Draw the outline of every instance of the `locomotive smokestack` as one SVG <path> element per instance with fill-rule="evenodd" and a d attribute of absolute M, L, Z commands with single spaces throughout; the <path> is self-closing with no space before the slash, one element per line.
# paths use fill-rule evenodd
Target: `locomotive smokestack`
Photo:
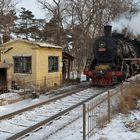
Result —
<path fill-rule="evenodd" d="M 104 27 L 104 35 L 110 37 L 111 37 L 112 27 L 111 25 L 107 25 L 105 26 Z"/>

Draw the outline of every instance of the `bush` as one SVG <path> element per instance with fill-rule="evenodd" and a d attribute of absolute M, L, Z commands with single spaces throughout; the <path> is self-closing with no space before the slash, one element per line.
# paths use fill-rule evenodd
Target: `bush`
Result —
<path fill-rule="evenodd" d="M 140 85 L 140 80 L 136 80 L 134 83 L 134 81 L 129 83 L 123 90 L 123 92 L 121 98 L 121 110 L 123 113 L 127 113 L 128 111 L 136 108 L 138 100 L 140 100 L 140 87 L 139 89 Z"/>

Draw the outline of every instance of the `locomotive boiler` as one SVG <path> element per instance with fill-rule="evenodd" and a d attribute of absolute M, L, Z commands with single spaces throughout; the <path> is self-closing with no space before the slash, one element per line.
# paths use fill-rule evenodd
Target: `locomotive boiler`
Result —
<path fill-rule="evenodd" d="M 108 26 L 110 25 L 104 27 L 104 36 L 97 38 L 93 44 L 93 52 L 94 58 L 88 60 L 84 71 L 84 74 L 88 77 L 92 79 L 92 84 L 95 85 L 112 85 L 125 80 L 127 78 L 133 75 L 139 71 L 140 67 L 139 60 L 138 62 L 139 53 L 138 51 L 140 46 L 139 45 L 135 45 L 133 44 L 138 44 L 133 42 L 135 41 L 130 41 L 130 39 L 125 38 L 123 34 L 120 34 L 116 33 L 112 34 L 111 30 L 112 26 Z"/>

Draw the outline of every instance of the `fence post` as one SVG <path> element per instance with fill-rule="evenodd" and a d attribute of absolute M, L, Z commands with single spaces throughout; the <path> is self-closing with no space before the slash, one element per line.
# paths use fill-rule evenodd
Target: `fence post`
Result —
<path fill-rule="evenodd" d="M 44 86 L 45 88 L 47 84 L 46 83 L 46 76 L 44 76 Z"/>
<path fill-rule="evenodd" d="M 25 78 L 23 81 L 23 86 L 24 90 L 23 88 L 24 92 L 23 90 L 24 94 L 24 99 L 26 99 L 26 94 L 25 85 L 26 87 L 25 82 Z"/>
<path fill-rule="evenodd" d="M 87 105 L 83 104 L 83 140 L 86 140 L 86 106 Z"/>
<path fill-rule="evenodd" d="M 124 108 L 123 99 L 123 90 L 124 86 L 123 88 L 123 83 L 121 83 L 120 90 L 121 94 L 120 103 L 120 110 L 122 113 Z"/>
<path fill-rule="evenodd" d="M 111 116 L 110 103 L 110 91 L 108 91 L 108 95 L 107 100 L 108 98 L 108 122 L 110 122 Z"/>
<path fill-rule="evenodd" d="M 120 87 L 121 97 L 123 94 L 123 82 Z"/>
<path fill-rule="evenodd" d="M 136 75 L 135 81 L 137 82 L 138 81 L 138 77 Z"/>

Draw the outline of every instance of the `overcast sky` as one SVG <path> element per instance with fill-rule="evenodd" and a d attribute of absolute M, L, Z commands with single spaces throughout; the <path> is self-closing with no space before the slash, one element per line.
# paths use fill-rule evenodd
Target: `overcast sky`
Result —
<path fill-rule="evenodd" d="M 19 9 L 22 7 L 26 8 L 28 10 L 32 11 L 32 13 L 36 16 L 34 17 L 39 19 L 40 18 L 44 18 L 45 17 L 43 11 L 40 10 L 37 4 L 36 0 L 19 0 L 19 4 L 17 6 L 18 10 Z"/>

